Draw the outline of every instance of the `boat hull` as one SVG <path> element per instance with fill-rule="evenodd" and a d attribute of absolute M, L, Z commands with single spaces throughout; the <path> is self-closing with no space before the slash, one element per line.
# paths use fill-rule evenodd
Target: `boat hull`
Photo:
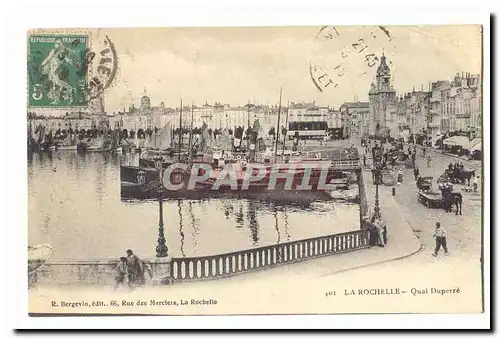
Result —
<path fill-rule="evenodd" d="M 67 146 L 61 145 L 63 146 L 57 146 L 57 150 L 61 150 L 76 151 L 77 149 L 77 145 L 71 145 Z"/>
<path fill-rule="evenodd" d="M 176 191 L 163 190 L 163 199 L 167 200 L 174 199 L 190 199 L 194 200 L 217 199 L 252 199 L 266 201 L 295 202 L 326 201 L 332 200 L 331 195 L 326 191 L 269 190 L 265 189 L 259 190 L 254 189 L 241 191 L 229 190 L 213 190 L 200 188 L 193 190 L 188 190 L 184 189 Z M 134 200 L 138 200 L 157 199 L 159 195 L 157 188 L 142 184 L 126 182 L 121 182 L 121 199 L 125 201 Z"/>
<path fill-rule="evenodd" d="M 259 181 L 251 182 L 246 185 L 243 179 L 236 180 L 236 186 L 224 185 L 216 185 L 216 180 L 212 178 L 196 183 L 193 189 L 187 189 L 190 179 L 189 174 L 182 172 L 180 177 L 175 178 L 176 173 L 172 174 L 172 183 L 183 183 L 182 188 L 174 191 L 164 188 L 163 195 L 166 199 L 171 198 L 188 198 L 195 199 L 228 197 L 231 198 L 247 198 L 297 200 L 312 199 L 331 200 L 330 191 L 318 186 L 320 182 L 320 172 L 313 171 L 308 181 L 310 188 L 306 190 L 301 188 L 304 183 L 303 173 L 294 176 L 291 187 L 287 186 L 287 181 L 283 178 L 277 180 L 273 188 L 269 186 L 269 176 L 265 177 Z M 149 199 L 158 197 L 159 177 L 158 171 L 154 168 L 137 166 L 120 166 L 121 192 L 121 199 Z M 326 184 L 337 179 L 341 173 L 332 171 L 326 177 Z"/>

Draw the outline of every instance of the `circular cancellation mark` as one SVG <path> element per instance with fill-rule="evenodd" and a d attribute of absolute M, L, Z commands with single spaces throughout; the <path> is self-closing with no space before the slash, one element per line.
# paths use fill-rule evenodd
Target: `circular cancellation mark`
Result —
<path fill-rule="evenodd" d="M 380 55 L 396 54 L 396 50 L 389 28 L 382 26 L 323 26 L 314 38 L 314 56 L 309 65 L 310 77 L 315 87 L 321 92 L 334 90 L 343 87 L 351 87 L 355 85 L 356 79 L 367 76 L 371 78 L 375 75 L 376 66 L 380 63 Z M 389 59 L 390 68 L 395 69 Z"/>

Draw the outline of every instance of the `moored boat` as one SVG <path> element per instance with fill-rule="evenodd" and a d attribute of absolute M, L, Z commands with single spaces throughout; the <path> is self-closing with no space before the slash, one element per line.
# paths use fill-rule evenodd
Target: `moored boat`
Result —
<path fill-rule="evenodd" d="M 32 246 L 28 246 L 28 273 L 34 272 L 36 270 L 46 263 L 50 256 L 52 252 L 52 247 L 47 244 L 42 244 L 40 245 Z"/>

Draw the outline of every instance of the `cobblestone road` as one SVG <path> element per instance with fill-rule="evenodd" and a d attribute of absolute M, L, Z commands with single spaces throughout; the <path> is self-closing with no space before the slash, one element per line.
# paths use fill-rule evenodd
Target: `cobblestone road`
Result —
<path fill-rule="evenodd" d="M 477 261 L 480 257 L 481 243 L 481 193 L 468 193 L 462 190 L 459 185 L 455 185 L 454 190 L 463 194 L 462 216 L 454 213 L 447 213 L 441 209 L 429 209 L 417 202 L 416 187 L 412 169 L 404 169 L 404 179 L 403 184 L 397 187 L 395 199 L 412 227 L 422 243 L 422 254 L 428 256 L 436 243 L 432 237 L 435 222 L 439 221 L 447 232 L 448 247 L 454 258 Z M 421 176 L 429 176 L 434 177 L 433 188 L 437 189 L 436 180 L 451 161 L 458 161 L 458 159 L 436 153 L 431 154 L 431 167 L 427 167 L 427 163 L 418 150 L 417 165 Z M 466 168 L 476 168 L 476 175 L 480 175 L 480 163 L 476 162 L 462 161 Z M 383 189 L 390 189 L 390 187 L 383 187 Z"/>
<path fill-rule="evenodd" d="M 435 241 L 432 236 L 435 222 L 439 221 L 448 233 L 448 245 L 451 255 L 449 261 L 456 259 L 476 261 L 480 259 L 481 243 L 481 214 L 482 210 L 480 193 L 468 193 L 462 190 L 459 185 L 455 185 L 454 190 L 463 194 L 462 215 L 455 215 L 455 210 L 450 214 L 441 209 L 428 209 L 417 201 L 416 187 L 412 169 L 403 169 L 404 175 L 404 183 L 396 188 L 395 201 L 418 237 L 422 244 L 422 249 L 420 254 L 404 260 L 420 260 L 429 256 L 435 245 Z M 442 154 L 440 150 L 430 150 L 426 155 L 431 155 L 431 166 L 427 168 L 427 162 L 423 157 L 421 148 L 417 148 L 417 158 L 416 163 L 421 176 L 433 176 L 433 188 L 437 189 L 436 179 L 444 172 L 450 162 L 462 162 L 466 169 L 476 169 L 476 175 L 481 177 L 481 163 L 477 161 L 467 161 L 450 155 Z M 354 144 L 359 147 L 359 140 L 342 140 L 330 142 L 329 146 L 347 147 Z M 380 190 L 390 191 L 391 187 L 381 185 Z M 366 182 L 367 189 L 371 189 L 371 182 Z M 409 145 L 404 145 L 406 150 Z M 387 149 L 391 145 L 385 145 Z"/>

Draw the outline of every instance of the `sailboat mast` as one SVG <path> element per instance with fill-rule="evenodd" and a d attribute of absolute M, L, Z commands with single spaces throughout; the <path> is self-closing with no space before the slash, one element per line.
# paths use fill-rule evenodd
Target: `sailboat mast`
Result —
<path fill-rule="evenodd" d="M 250 127 L 250 102 L 247 106 L 247 123 L 249 129 Z"/>
<path fill-rule="evenodd" d="M 190 130 L 188 144 L 188 154 L 192 153 L 191 152 L 192 141 L 193 129 L 193 125 L 194 105 L 194 101 L 192 102 L 191 113 L 191 119 Z"/>
<path fill-rule="evenodd" d="M 283 141 L 282 155 L 283 155 L 285 151 L 285 147 L 287 136 L 288 125 L 289 109 L 289 102 L 288 100 L 286 116 L 285 128 L 284 143 Z"/>
<path fill-rule="evenodd" d="M 279 106 L 277 123 L 276 136 L 275 154 L 276 157 L 277 155 L 278 150 L 279 134 L 280 117 L 281 109 L 282 91 L 282 88 L 280 88 L 280 93 Z"/>
<path fill-rule="evenodd" d="M 178 142 L 179 140 L 178 151 L 178 160 L 180 163 L 181 157 L 181 153 L 182 135 L 182 111 L 183 107 L 182 98 L 181 100 L 180 107 L 180 111 L 179 128 L 179 137 Z"/>

